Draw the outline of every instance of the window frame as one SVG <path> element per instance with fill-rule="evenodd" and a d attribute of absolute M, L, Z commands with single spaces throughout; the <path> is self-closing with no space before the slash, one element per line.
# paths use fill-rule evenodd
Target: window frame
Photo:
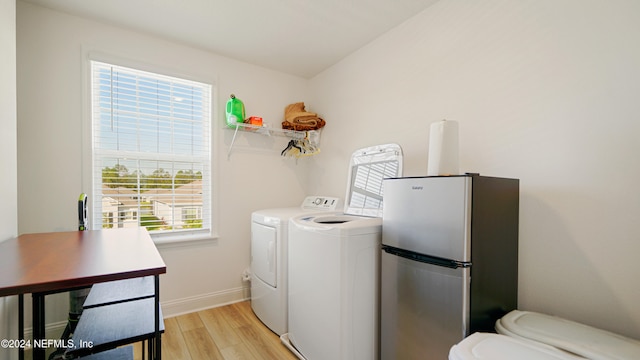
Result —
<path fill-rule="evenodd" d="M 90 217 L 89 222 L 93 227 L 97 215 L 100 219 L 100 224 L 104 221 L 102 213 L 97 211 L 94 201 L 102 201 L 102 193 L 94 187 L 94 181 L 96 168 L 94 162 L 94 130 L 92 80 L 92 61 L 101 62 L 165 76 L 203 83 L 210 86 L 208 135 L 209 179 L 206 185 L 209 191 L 203 191 L 203 197 L 208 192 L 207 198 L 202 200 L 208 201 L 210 216 L 203 220 L 203 224 L 209 223 L 209 229 L 187 229 L 173 232 L 157 233 L 151 232 L 150 235 L 156 244 L 185 244 L 196 241 L 214 240 L 218 238 L 218 219 L 217 203 L 218 197 L 216 176 L 218 171 L 215 153 L 215 146 L 214 142 L 217 138 L 216 118 L 218 110 L 216 81 L 212 81 L 210 77 L 169 70 L 172 66 L 156 65 L 93 51 L 89 52 L 83 49 L 84 56 L 83 66 L 83 134 L 82 138 L 83 158 L 83 191 L 89 194 Z M 140 213 L 136 218 L 140 219 Z"/>

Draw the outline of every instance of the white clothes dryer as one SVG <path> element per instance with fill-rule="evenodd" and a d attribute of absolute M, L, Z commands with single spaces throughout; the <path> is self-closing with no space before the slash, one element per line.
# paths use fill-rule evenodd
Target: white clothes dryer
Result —
<path fill-rule="evenodd" d="M 339 199 L 334 197 L 314 196 L 307 196 L 300 207 L 264 209 L 252 213 L 251 223 L 251 306 L 253 311 L 262 322 L 275 333 L 281 335 L 287 332 L 287 282 L 288 224 L 291 217 L 307 214 L 335 212 L 339 204 Z"/>
<path fill-rule="evenodd" d="M 303 215 L 292 218 L 289 224 L 289 332 L 281 336 L 282 342 L 300 358 L 309 360 L 338 359 L 355 359 L 370 360 L 378 358 L 379 262 L 382 231 L 382 182 L 384 178 L 401 176 L 402 166 L 402 152 L 397 144 L 387 144 L 359 150 L 353 153 L 350 165 L 344 213 Z"/>

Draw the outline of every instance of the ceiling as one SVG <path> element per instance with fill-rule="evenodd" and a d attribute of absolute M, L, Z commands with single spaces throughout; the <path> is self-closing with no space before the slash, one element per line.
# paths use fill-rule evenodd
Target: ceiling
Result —
<path fill-rule="evenodd" d="M 306 78 L 312 77 L 399 24 L 433 4 L 439 0 L 23 0 L 31 3 L 83 17 L 160 36 L 235 59 Z"/>

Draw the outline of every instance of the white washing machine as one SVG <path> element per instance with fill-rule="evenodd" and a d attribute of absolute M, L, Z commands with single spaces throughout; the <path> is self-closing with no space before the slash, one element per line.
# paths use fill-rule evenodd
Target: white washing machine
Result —
<path fill-rule="evenodd" d="M 282 342 L 301 359 L 313 360 L 336 359 L 355 359 L 370 360 L 379 358 L 378 341 L 379 315 L 379 261 L 382 231 L 382 178 L 401 176 L 402 154 L 400 147 L 394 143 L 357 150 L 351 159 L 344 213 L 303 215 L 292 218 L 289 224 L 289 314 L 288 333 L 281 336 Z"/>
<path fill-rule="evenodd" d="M 339 199 L 334 197 L 314 196 L 307 196 L 300 207 L 266 209 L 252 212 L 251 229 L 251 307 L 258 318 L 275 333 L 281 335 L 287 332 L 287 254 L 288 224 L 291 217 L 305 214 L 335 212 L 339 204 Z"/>

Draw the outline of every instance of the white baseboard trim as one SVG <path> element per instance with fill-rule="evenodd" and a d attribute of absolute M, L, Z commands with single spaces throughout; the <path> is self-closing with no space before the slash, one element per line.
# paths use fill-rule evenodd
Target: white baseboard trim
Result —
<path fill-rule="evenodd" d="M 59 339 L 63 333 L 67 324 L 67 320 L 62 321 L 45 324 L 45 339 Z M 32 327 L 25 327 L 24 332 L 24 339 L 33 339 L 33 331 Z"/>
<path fill-rule="evenodd" d="M 205 294 L 179 299 L 161 302 L 161 305 L 164 318 L 168 318 L 212 308 L 226 305 L 250 299 L 250 286 L 243 286 L 241 287 Z"/>

